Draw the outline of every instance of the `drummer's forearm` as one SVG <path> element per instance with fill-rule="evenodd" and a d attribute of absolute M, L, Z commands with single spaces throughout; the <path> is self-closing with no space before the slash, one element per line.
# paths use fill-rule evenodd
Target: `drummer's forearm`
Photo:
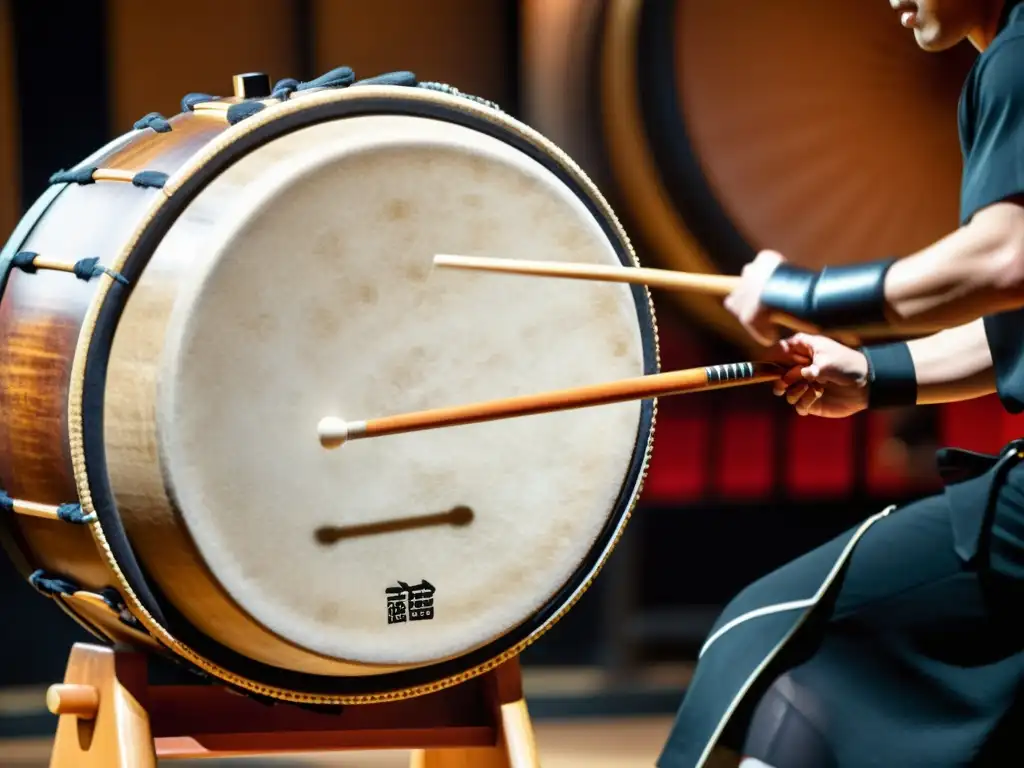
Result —
<path fill-rule="evenodd" d="M 996 382 L 991 354 L 983 321 L 978 319 L 964 325 L 939 332 L 930 336 L 910 341 L 908 345 L 916 376 L 918 404 L 932 404 L 971 399 L 991 394 L 996 391 Z"/>
<path fill-rule="evenodd" d="M 889 268 L 885 281 L 886 313 L 894 326 L 926 326 L 950 328 L 977 318 L 1024 306 L 1024 209 L 1012 203 L 1001 203 L 980 211 L 971 222 L 923 250 L 899 260 Z"/>
<path fill-rule="evenodd" d="M 979 211 L 971 222 L 917 253 L 899 259 L 885 258 L 817 269 L 806 268 L 785 262 L 776 266 L 760 292 L 761 307 L 795 317 L 825 330 L 883 325 L 914 336 L 922 330 L 954 328 L 977 318 L 1024 306 L 1024 208 L 1014 203 L 999 203 Z"/>

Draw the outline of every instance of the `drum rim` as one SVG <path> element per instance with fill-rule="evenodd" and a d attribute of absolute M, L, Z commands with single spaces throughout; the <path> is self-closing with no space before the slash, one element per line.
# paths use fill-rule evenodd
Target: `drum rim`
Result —
<path fill-rule="evenodd" d="M 77 350 L 68 407 L 72 453 L 83 509 L 96 512 L 98 520 L 90 526 L 99 548 L 121 584 L 132 613 L 174 653 L 209 674 L 256 693 L 286 700 L 315 703 L 354 703 L 404 698 L 444 688 L 488 671 L 531 644 L 565 615 L 592 583 L 621 536 L 641 493 L 653 442 L 657 402 L 649 400 L 642 402 L 635 452 L 613 510 L 586 557 L 558 591 L 526 621 L 485 646 L 443 662 L 380 675 L 340 677 L 297 672 L 261 663 L 229 648 L 195 628 L 160 593 L 131 548 L 119 518 L 106 470 L 103 419 L 106 367 L 114 332 L 131 289 L 107 280 L 90 307 Z M 372 114 L 405 114 L 449 121 L 486 133 L 525 153 L 565 183 L 595 217 L 624 264 L 638 263 L 630 241 L 614 214 L 590 179 L 549 140 L 508 116 L 456 96 L 395 86 L 367 86 L 357 89 L 316 94 L 269 109 L 228 130 L 190 161 L 181 177 L 172 179 L 115 268 L 132 283 L 183 210 L 219 171 L 253 149 L 280 136 L 323 121 Z M 640 326 L 646 374 L 659 370 L 657 326 L 649 291 L 643 286 L 631 286 Z"/>

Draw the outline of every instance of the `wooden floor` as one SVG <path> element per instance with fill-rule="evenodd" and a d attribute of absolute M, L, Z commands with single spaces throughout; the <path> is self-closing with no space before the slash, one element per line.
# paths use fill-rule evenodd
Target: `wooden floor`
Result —
<path fill-rule="evenodd" d="M 543 768 L 652 768 L 670 729 L 671 718 L 624 718 L 613 720 L 586 720 L 563 722 L 541 722 L 534 725 Z M 187 761 L 175 760 L 160 761 L 160 766 L 195 766 L 199 768 L 342 768 L 407 768 L 409 756 L 402 752 L 360 752 L 283 758 Z M 47 768 L 50 742 L 41 738 L 29 741 L 0 741 L 0 765 L 4 768 Z"/>

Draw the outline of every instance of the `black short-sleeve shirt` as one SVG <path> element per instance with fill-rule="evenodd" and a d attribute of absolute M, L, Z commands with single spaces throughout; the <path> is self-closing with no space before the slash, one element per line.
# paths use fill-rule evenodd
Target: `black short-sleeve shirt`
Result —
<path fill-rule="evenodd" d="M 967 224 L 978 211 L 992 204 L 1024 193 L 1024 2 L 1008 3 L 1000 32 L 988 48 L 979 55 L 964 85 L 959 106 L 958 119 L 963 161 L 960 207 L 961 225 Z M 1011 413 L 1024 412 L 1024 308 L 985 317 L 984 324 L 995 367 L 998 394 L 1004 407 Z"/>

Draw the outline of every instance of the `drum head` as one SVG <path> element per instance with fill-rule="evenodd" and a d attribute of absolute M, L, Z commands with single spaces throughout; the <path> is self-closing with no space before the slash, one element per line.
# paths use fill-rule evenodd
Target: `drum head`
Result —
<path fill-rule="evenodd" d="M 578 196 L 542 165 L 503 141 L 462 126 L 423 117 L 376 115 L 324 122 L 283 136 L 252 151 L 211 183 L 190 206 L 196 211 L 231 184 L 244 184 L 230 216 L 212 223 L 211 234 L 193 243 L 186 280 L 174 303 L 163 350 L 157 404 L 159 459 L 167 490 L 210 573 L 238 605 L 264 627 L 299 647 L 356 665 L 414 667 L 453 658 L 493 641 L 539 613 L 593 555 L 609 524 L 623 521 L 637 493 L 635 463 L 648 447 L 638 402 L 356 441 L 330 452 L 319 444 L 316 424 L 327 415 L 356 420 L 641 375 L 650 369 L 648 307 L 635 288 L 615 284 L 461 272 L 432 267 L 435 253 L 622 264 L 619 251 Z"/>

